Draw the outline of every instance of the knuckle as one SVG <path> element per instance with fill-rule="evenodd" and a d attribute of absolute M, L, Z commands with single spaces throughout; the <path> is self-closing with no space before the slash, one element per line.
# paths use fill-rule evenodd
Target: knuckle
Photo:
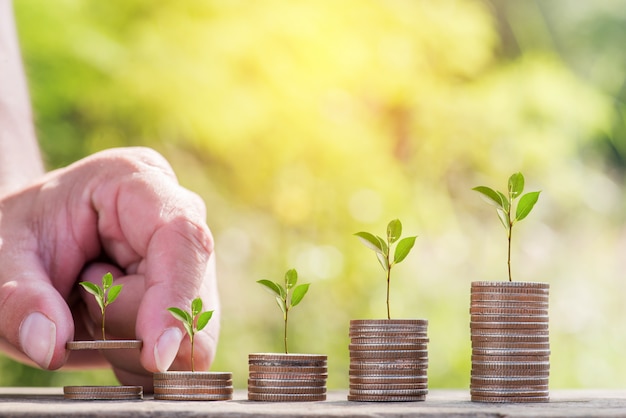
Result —
<path fill-rule="evenodd" d="M 113 172 L 130 174 L 146 172 L 150 172 L 156 170 L 170 177 L 175 177 L 173 169 L 166 159 L 160 153 L 153 149 L 148 147 L 128 147 L 124 148 L 116 148 L 103 151 L 94 155 L 94 157 L 110 167 Z"/>

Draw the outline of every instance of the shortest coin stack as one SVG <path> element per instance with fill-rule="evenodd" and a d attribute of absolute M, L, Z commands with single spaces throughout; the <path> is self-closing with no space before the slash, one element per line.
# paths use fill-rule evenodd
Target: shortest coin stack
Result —
<path fill-rule="evenodd" d="M 349 347 L 350 359 L 350 379 L 348 400 L 364 402 L 397 402 L 424 401 L 428 391 L 428 383 L 427 370 L 428 366 L 427 333 L 428 320 L 419 319 L 399 320 L 351 320 L 349 333 L 351 340 Z"/>
<path fill-rule="evenodd" d="M 249 355 L 248 399 L 255 401 L 288 402 L 315 401 L 326 401 L 327 361 L 327 355 L 298 354 L 258 353 Z"/>
<path fill-rule="evenodd" d="M 472 363 L 470 392 L 472 401 L 502 403 L 543 402 L 549 401 L 549 392 L 548 385 L 550 364 L 549 359 L 550 352 L 548 322 L 548 297 L 549 287 L 548 283 L 523 282 L 472 282 L 470 311 L 471 317 Z"/>
<path fill-rule="evenodd" d="M 228 372 L 202 372 L 180 371 L 172 371 L 170 372 L 155 373 L 153 377 L 154 391 L 154 400 L 161 400 L 188 401 L 218 401 L 231 400 L 233 392 L 232 377 L 232 373 Z"/>
<path fill-rule="evenodd" d="M 64 399 L 81 400 L 141 400 L 143 396 L 143 390 L 142 386 L 64 386 Z"/>

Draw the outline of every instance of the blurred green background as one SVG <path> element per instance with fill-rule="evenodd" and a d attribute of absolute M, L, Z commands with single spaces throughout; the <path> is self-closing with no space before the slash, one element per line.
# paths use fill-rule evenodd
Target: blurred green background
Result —
<path fill-rule="evenodd" d="M 626 302 L 626 222 L 626 48 L 626 14 L 620 2 L 419 0 L 265 1 L 154 1 L 15 0 L 15 8 L 40 140 L 49 168 L 61 167 L 95 151 L 118 146 L 143 145 L 155 148 L 169 159 L 184 186 L 200 194 L 208 205 L 208 221 L 216 239 L 223 314 L 220 347 L 213 370 L 233 371 L 236 387 L 246 388 L 248 353 L 281 350 L 281 315 L 271 297 L 255 281 L 263 278 L 281 280 L 287 268 L 297 267 L 302 282 L 312 282 L 310 293 L 291 315 L 291 351 L 329 354 L 329 388 L 348 387 L 348 320 L 385 317 L 384 276 L 374 256 L 352 234 L 362 229 L 382 235 L 389 219 L 401 218 L 405 233 L 419 235 L 414 251 L 393 271 L 392 317 L 429 319 L 430 388 L 470 386 L 469 293 L 471 280 L 506 280 L 506 235 L 495 214 L 471 188 L 481 184 L 504 190 L 509 174 L 522 170 L 529 190 L 543 190 L 538 205 L 514 233 L 513 279 L 551 283 L 551 387 L 626 387 Z M 41 372 L 1 358 L 0 385 L 35 386 L 115 382 L 111 372 Z"/>

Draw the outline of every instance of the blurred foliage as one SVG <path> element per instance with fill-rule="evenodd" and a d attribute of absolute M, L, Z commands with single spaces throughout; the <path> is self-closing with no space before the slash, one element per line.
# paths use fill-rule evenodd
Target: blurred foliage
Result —
<path fill-rule="evenodd" d="M 392 316 L 430 319 L 430 387 L 469 387 L 469 290 L 471 280 L 506 280 L 506 237 L 494 215 L 470 188 L 479 184 L 503 188 L 510 172 L 524 171 L 528 190 L 543 190 L 532 219 L 517 231 L 512 262 L 516 278 L 551 282 L 552 387 L 617 387 L 626 385 L 626 364 L 620 351 L 626 342 L 622 319 L 626 314 L 623 255 L 626 251 L 624 222 L 626 141 L 623 31 L 626 15 L 616 2 L 438 0 L 242 1 L 189 2 L 133 0 L 114 2 L 19 0 L 15 6 L 40 141 L 52 169 L 99 150 L 117 146 L 144 145 L 157 149 L 170 160 L 182 184 L 200 194 L 208 204 L 208 221 L 216 238 L 223 313 L 221 345 L 213 370 L 232 370 L 237 388 L 246 386 L 248 352 L 281 351 L 280 322 L 255 280 L 278 280 L 287 268 L 296 267 L 303 281 L 312 282 L 309 296 L 292 318 L 292 351 L 329 354 L 329 387 L 348 387 L 348 320 L 385 316 L 385 273 L 352 234 L 360 230 L 382 230 L 390 219 L 401 218 L 406 233 L 419 235 L 414 251 L 396 271 L 391 290 Z M 2 359 L 1 385 L 60 385 L 65 372 L 38 372 Z"/>

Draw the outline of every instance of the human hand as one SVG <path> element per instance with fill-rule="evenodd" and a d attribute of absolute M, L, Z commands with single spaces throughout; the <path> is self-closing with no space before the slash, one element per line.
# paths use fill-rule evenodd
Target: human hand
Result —
<path fill-rule="evenodd" d="M 99 338 L 100 310 L 92 296 L 78 289 L 76 282 L 86 280 L 100 285 L 102 274 L 112 271 L 116 284 L 124 284 L 124 289 L 115 303 L 107 307 L 107 338 L 140 339 L 144 342 L 139 358 L 118 353 L 107 358 L 122 383 L 151 386 L 149 373 L 169 369 L 189 370 L 189 344 L 178 323 L 166 309 L 171 306 L 187 306 L 193 298 L 201 296 L 207 309 L 215 310 L 215 316 L 195 341 L 195 362 L 198 368 L 208 369 L 215 353 L 219 328 L 219 312 L 212 237 L 206 223 L 205 205 L 198 196 L 180 186 L 167 162 L 154 151 L 143 148 L 125 148 L 100 152 L 67 167 L 52 172 L 23 190 L 0 198 L 0 333 L 3 349 L 22 360 L 27 358 L 44 369 L 56 369 L 64 365 L 102 365 L 102 359 L 97 352 L 66 352 L 66 341 Z"/>

